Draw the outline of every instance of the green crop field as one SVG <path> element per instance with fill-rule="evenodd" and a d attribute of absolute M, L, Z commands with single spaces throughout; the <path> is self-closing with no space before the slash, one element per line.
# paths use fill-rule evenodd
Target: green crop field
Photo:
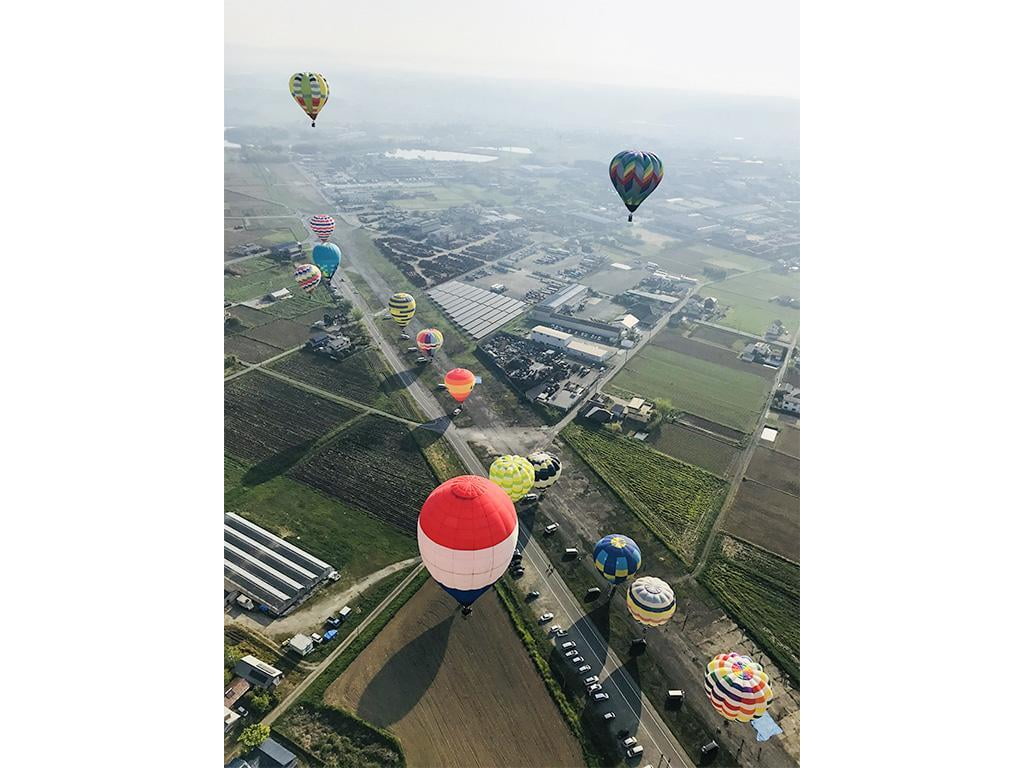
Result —
<path fill-rule="evenodd" d="M 705 541 L 724 500 L 727 485 L 722 479 L 697 467 L 689 465 L 653 450 L 636 441 L 616 436 L 607 430 L 589 428 L 572 422 L 560 435 L 612 489 L 649 529 L 659 537 L 687 566 L 692 568 L 697 553 Z"/>
<path fill-rule="evenodd" d="M 658 429 L 656 434 L 651 436 L 649 443 L 658 450 L 680 460 L 705 469 L 719 476 L 725 476 L 739 452 L 737 446 L 684 425 L 663 422 Z"/>
<path fill-rule="evenodd" d="M 748 337 L 727 330 L 707 325 L 697 324 L 689 334 L 690 338 L 700 340 L 712 344 L 728 348 L 738 354 L 743 350 L 747 343 L 753 340 Z"/>
<path fill-rule="evenodd" d="M 248 301 L 259 298 L 273 291 L 286 288 L 294 292 L 297 288 L 293 275 L 293 268 L 289 265 L 284 265 L 258 258 L 228 266 L 234 272 L 236 267 L 243 273 L 239 275 L 224 275 L 224 296 L 231 301 L 239 302 Z"/>
<path fill-rule="evenodd" d="M 666 398 L 672 402 L 673 407 L 720 424 L 749 433 L 754 427 L 770 392 L 771 382 L 761 376 L 692 357 L 659 346 L 649 345 L 632 358 L 612 380 L 608 388 L 615 394 L 638 395 L 647 398 Z"/>
<path fill-rule="evenodd" d="M 753 545 L 725 534 L 717 534 L 713 551 L 699 580 L 715 594 L 735 621 L 745 628 L 785 671 L 799 682 L 800 635 L 799 566 Z"/>
<path fill-rule="evenodd" d="M 247 467 L 226 457 L 225 462 L 225 510 L 238 514 L 284 538 L 334 566 L 342 577 L 342 587 L 393 563 L 415 556 L 418 551 L 413 538 L 377 520 L 363 511 L 326 496 L 305 484 L 284 476 L 277 476 L 266 482 L 247 487 L 243 483 Z"/>
<path fill-rule="evenodd" d="M 424 417 L 415 403 L 400 385 L 385 361 L 376 350 L 367 347 L 339 361 L 303 350 L 274 362 L 270 367 L 295 379 L 317 387 L 412 420 L 423 421 Z"/>
<path fill-rule="evenodd" d="M 747 296 L 757 299 L 768 300 L 776 296 L 787 296 L 799 298 L 800 288 L 800 272 L 781 274 L 768 270 L 762 270 L 755 273 L 734 276 L 720 282 L 715 286 L 731 293 Z"/>
<path fill-rule="evenodd" d="M 762 336 L 774 320 L 780 320 L 791 334 L 796 332 L 799 326 L 799 310 L 766 300 L 751 297 L 719 289 L 717 285 L 711 285 L 702 290 L 702 295 L 718 298 L 720 304 L 728 307 L 724 318 L 716 319 L 716 323 L 755 335 Z"/>
<path fill-rule="evenodd" d="M 292 468 L 289 475 L 316 488 L 345 503 L 356 507 L 406 533 L 414 533 L 420 506 L 439 481 L 409 430 L 400 423 L 381 417 L 369 415 L 354 423 L 303 462 Z"/>
<path fill-rule="evenodd" d="M 320 397 L 258 372 L 241 375 L 224 384 L 225 449 L 228 454 L 243 461 L 262 462 L 274 458 L 296 458 L 332 429 L 357 415 L 358 411 Z"/>

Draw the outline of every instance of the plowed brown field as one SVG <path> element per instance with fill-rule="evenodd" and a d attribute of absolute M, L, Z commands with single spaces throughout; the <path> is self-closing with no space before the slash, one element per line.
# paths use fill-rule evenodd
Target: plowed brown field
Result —
<path fill-rule="evenodd" d="M 584 766 L 580 745 L 570 733 L 492 590 L 475 603 L 472 616 L 464 621 L 450 597 L 429 580 L 341 676 L 325 691 L 325 702 L 344 707 L 377 726 L 388 728 L 401 740 L 409 768 L 458 765 L 463 768 L 490 768 L 494 766 Z"/>

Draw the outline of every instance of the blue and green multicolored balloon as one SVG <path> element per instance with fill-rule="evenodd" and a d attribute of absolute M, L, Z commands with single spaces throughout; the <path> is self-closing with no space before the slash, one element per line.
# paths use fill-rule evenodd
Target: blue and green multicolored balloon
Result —
<path fill-rule="evenodd" d="M 632 576 L 639 570 L 642 560 L 641 553 L 635 542 L 630 538 L 621 534 L 611 534 L 604 537 L 597 542 L 593 553 L 595 566 L 605 579 L 614 584 L 622 583 Z"/>
<path fill-rule="evenodd" d="M 339 247 L 333 243 L 321 243 L 313 247 L 312 254 L 312 260 L 320 269 L 323 274 L 327 279 L 331 278 L 339 266 L 342 254 Z"/>
<path fill-rule="evenodd" d="M 619 153 L 612 158 L 609 169 L 611 182 L 630 213 L 628 220 L 632 222 L 633 214 L 644 200 L 656 189 L 663 177 L 664 173 L 662 162 L 655 154 L 649 152 L 626 150 Z"/>

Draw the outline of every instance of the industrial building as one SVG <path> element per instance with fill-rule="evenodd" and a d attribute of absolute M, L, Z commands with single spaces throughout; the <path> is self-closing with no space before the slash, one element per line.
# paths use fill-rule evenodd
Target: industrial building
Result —
<path fill-rule="evenodd" d="M 564 306 L 575 303 L 578 303 L 588 296 L 589 290 L 587 286 L 580 284 L 574 284 L 565 288 L 553 295 L 543 302 L 537 305 L 537 309 L 546 310 L 552 313 L 556 312 Z"/>
<path fill-rule="evenodd" d="M 551 311 L 539 304 L 531 313 L 530 317 L 548 326 L 555 326 L 595 336 L 611 343 L 617 343 L 625 331 L 622 325 L 584 319 Z"/>
<path fill-rule="evenodd" d="M 530 339 L 535 342 L 565 350 L 569 354 L 592 363 L 603 363 L 616 354 L 616 350 L 602 345 L 581 340 L 568 333 L 549 327 L 539 325 L 532 328 Z"/>
<path fill-rule="evenodd" d="M 670 309 L 680 300 L 678 297 L 666 294 L 649 292 L 635 289 L 631 289 L 624 292 L 629 296 L 650 303 L 655 306 L 659 306 L 664 309 Z"/>
<path fill-rule="evenodd" d="M 455 280 L 431 288 L 427 293 L 438 305 L 449 319 L 474 339 L 480 339 L 521 314 L 527 309 L 525 302 Z"/>
<path fill-rule="evenodd" d="M 266 611 L 272 615 L 282 615 L 307 598 L 334 570 L 330 565 L 233 513 L 226 513 L 224 519 L 224 570 L 226 582 L 265 607 Z"/>

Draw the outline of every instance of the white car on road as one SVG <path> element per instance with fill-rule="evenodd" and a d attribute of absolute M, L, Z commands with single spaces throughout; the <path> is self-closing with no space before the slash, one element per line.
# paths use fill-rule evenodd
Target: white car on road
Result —
<path fill-rule="evenodd" d="M 554 618 L 554 614 L 550 612 L 546 612 L 539 617 L 539 623 L 545 623 L 552 620 Z"/>

